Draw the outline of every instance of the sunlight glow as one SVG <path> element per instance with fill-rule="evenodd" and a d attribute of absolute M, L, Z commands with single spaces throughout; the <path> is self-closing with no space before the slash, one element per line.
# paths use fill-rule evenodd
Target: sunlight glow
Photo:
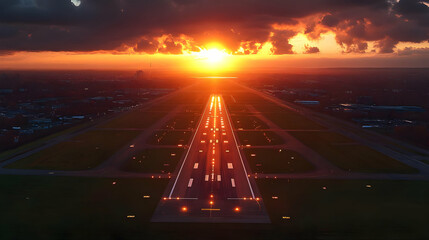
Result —
<path fill-rule="evenodd" d="M 222 72 L 231 68 L 231 54 L 226 51 L 221 45 L 217 44 L 212 44 L 205 48 L 200 48 L 200 51 L 196 52 L 191 52 L 191 56 L 195 59 L 194 60 L 192 68 L 195 70 L 205 72 Z"/>

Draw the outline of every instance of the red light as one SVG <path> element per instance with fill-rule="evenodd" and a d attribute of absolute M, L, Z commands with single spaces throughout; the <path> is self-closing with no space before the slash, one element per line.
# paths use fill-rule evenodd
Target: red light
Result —
<path fill-rule="evenodd" d="M 238 207 L 234 208 L 235 213 L 236 212 L 239 212 L 241 210 L 239 209 L 241 208 Z"/>
<path fill-rule="evenodd" d="M 210 196 L 210 198 L 213 198 L 214 197 L 212 193 Z"/>

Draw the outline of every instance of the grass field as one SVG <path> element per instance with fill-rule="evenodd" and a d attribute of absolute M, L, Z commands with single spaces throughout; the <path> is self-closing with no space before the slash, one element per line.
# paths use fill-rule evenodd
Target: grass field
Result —
<path fill-rule="evenodd" d="M 284 140 L 279 136 L 275 133 L 270 131 L 236 131 L 237 135 L 241 144 L 244 145 L 250 145 L 254 146 L 255 145 L 259 146 L 268 145 L 274 145 L 283 144 Z"/>
<path fill-rule="evenodd" d="M 311 171 L 314 167 L 298 153 L 294 151 L 285 149 L 271 149 L 256 148 L 254 149 L 244 149 L 245 156 L 253 172 L 260 173 L 295 173 Z"/>
<path fill-rule="evenodd" d="M 378 173 L 415 173 L 419 171 L 366 146 L 357 143 L 350 139 L 338 134 L 331 132 L 290 132 L 290 134 L 309 147 L 326 159 L 342 169 L 348 171 Z"/>
<path fill-rule="evenodd" d="M 185 106 L 184 104 L 183 110 L 184 112 L 189 113 L 199 113 L 203 112 L 205 105 L 206 104 L 186 104 Z"/>
<path fill-rule="evenodd" d="M 299 129 L 306 130 L 310 130 L 314 129 L 316 130 L 320 129 L 324 129 L 324 127 L 315 122 L 312 121 L 302 115 L 291 110 L 288 110 L 272 103 L 267 104 L 254 104 L 253 106 L 272 122 L 278 126 L 283 129 L 288 129 L 295 130 Z"/>
<path fill-rule="evenodd" d="M 266 100 L 260 96 L 254 93 L 248 92 L 233 92 L 235 93 L 231 93 L 231 99 L 228 99 L 228 101 L 234 101 L 235 99 L 236 103 L 238 103 L 245 104 L 263 102 L 268 100 Z"/>
<path fill-rule="evenodd" d="M 427 217 L 429 213 L 429 206 L 427 202 L 429 198 L 429 182 L 366 180 L 311 180 L 261 179 L 257 182 L 273 224 L 278 224 L 283 231 L 290 232 L 297 231 L 305 234 L 309 237 L 313 235 L 330 239 L 348 239 L 352 238 L 375 239 L 411 239 L 429 237 L 427 229 Z M 283 216 L 291 218 L 283 220 Z M 272 199 L 273 195 L 279 199 Z"/>
<path fill-rule="evenodd" d="M 233 115 L 234 114 L 242 114 L 248 112 L 248 108 L 245 105 L 241 104 L 237 104 L 231 103 L 233 104 L 227 104 L 228 111 Z"/>
<path fill-rule="evenodd" d="M 171 129 L 190 129 L 195 128 L 197 124 L 200 117 L 200 114 L 190 113 L 180 113 L 182 114 L 178 114 L 167 122 L 164 127 L 164 128 Z"/>
<path fill-rule="evenodd" d="M 155 132 L 149 140 L 148 138 L 148 142 L 149 144 L 162 145 L 176 145 L 180 144 L 184 145 L 188 143 L 190 139 L 192 131 L 183 131 L 165 130 L 161 130 L 156 132 Z"/>
<path fill-rule="evenodd" d="M 20 146 L 19 147 L 4 151 L 0 153 L 0 162 L 4 161 L 24 152 L 29 151 L 38 147 L 39 147 L 53 139 L 59 137 L 63 135 L 70 134 L 78 131 L 90 126 L 90 124 L 88 123 L 84 123 L 52 134 Z"/>
<path fill-rule="evenodd" d="M 154 112 L 150 112 L 135 110 L 124 114 L 105 123 L 99 126 L 99 128 L 137 128 L 141 129 L 146 128 L 150 126 L 163 117 L 168 113 L 163 111 Z"/>
<path fill-rule="evenodd" d="M 154 148 L 152 149 L 146 149 L 135 156 L 131 159 L 123 166 L 123 170 L 128 171 L 134 172 L 155 173 L 172 173 L 175 169 L 178 162 L 180 160 L 184 150 L 183 148 Z"/>
<path fill-rule="evenodd" d="M 38 152 L 25 158 L 21 159 L 6 166 L 7 168 L 30 169 L 68 170 L 83 170 L 93 168 L 109 158 L 112 155 L 123 146 L 136 137 L 141 132 L 137 131 L 124 131 L 102 130 L 92 130 L 76 136 L 67 141 L 61 142 Z"/>
<path fill-rule="evenodd" d="M 0 176 L 0 191 L 3 195 L 0 199 L 0 239 L 119 239 L 126 238 L 131 232 L 142 231 L 142 226 L 146 225 L 146 232 L 148 223 L 167 183 L 167 179 L 119 179 L 36 176 Z M 128 215 L 135 215 L 135 218 L 127 218 Z M 150 196 L 148 199 L 143 196 Z"/>
<path fill-rule="evenodd" d="M 240 128 L 245 129 L 267 129 L 268 127 L 265 123 L 258 118 L 254 116 L 241 114 L 240 115 L 236 115 L 231 117 L 232 118 L 232 122 L 235 128 L 238 129 Z"/>

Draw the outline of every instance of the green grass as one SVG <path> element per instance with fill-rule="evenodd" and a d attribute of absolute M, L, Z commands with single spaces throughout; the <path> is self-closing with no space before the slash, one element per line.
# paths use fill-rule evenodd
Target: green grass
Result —
<path fill-rule="evenodd" d="M 155 132 L 149 140 L 148 138 L 148 142 L 149 144 L 162 145 L 176 145 L 180 144 L 184 145 L 188 143 L 190 139 L 192 132 L 190 131 L 183 131 L 165 130 L 162 130 Z"/>
<path fill-rule="evenodd" d="M 267 129 L 268 127 L 265 123 L 258 118 L 254 116 L 246 115 L 240 114 L 242 115 L 237 115 L 230 117 L 232 118 L 232 122 L 235 128 L 238 129 L 240 128 L 245 129 Z"/>
<path fill-rule="evenodd" d="M 128 161 L 123 167 L 123 170 L 132 172 L 155 173 L 171 173 L 175 170 L 176 166 L 184 152 L 184 148 L 154 148 L 152 149 L 146 149 L 139 153 Z"/>
<path fill-rule="evenodd" d="M 305 172 L 310 171 L 314 169 L 313 165 L 308 162 L 305 158 L 298 153 L 294 151 L 286 149 L 271 149 L 256 148 L 254 149 L 244 149 L 245 155 L 253 172 L 260 173 L 294 173 Z"/>
<path fill-rule="evenodd" d="M 147 225 L 161 196 L 168 182 L 168 179 L 122 179 L 37 176 L 0 176 L 0 191 L 3 195 L 0 199 L 0 239 L 111 239 L 126 238 L 131 232 L 144 231 L 150 234 Z M 126 215 L 135 215 L 134 219 L 129 219 Z M 142 198 L 146 195 L 151 198 Z M 141 227 L 146 225 L 146 230 Z M 113 185 L 113 181 L 117 182 Z"/>
<path fill-rule="evenodd" d="M 122 147 L 137 136 L 141 132 L 135 131 L 125 131 L 103 130 L 92 130 L 78 135 L 67 141 L 64 141 L 42 150 L 25 158 L 19 160 L 8 165 L 7 168 L 30 169 L 68 170 L 83 170 L 93 168 L 106 160 Z"/>
<path fill-rule="evenodd" d="M 283 144 L 284 142 L 282 138 L 275 133 L 270 131 L 236 131 L 237 135 L 242 145 L 248 145 L 248 144 L 253 146 L 255 145 L 259 146 L 270 145 L 274 145 Z"/>
<path fill-rule="evenodd" d="M 298 113 L 291 110 L 286 109 L 274 104 L 273 102 L 269 104 L 255 104 L 254 107 L 259 111 L 266 117 L 271 121 L 278 126 L 283 129 L 300 130 L 298 129 L 305 130 L 315 130 L 324 129 L 324 127 Z"/>
<path fill-rule="evenodd" d="M 282 231 L 289 232 L 298 232 L 330 239 L 348 239 L 352 238 L 377 239 L 411 239 L 429 237 L 427 229 L 427 217 L 429 213 L 429 206 L 427 202 L 429 198 L 429 182 L 423 181 L 394 181 L 372 180 L 313 180 L 259 179 L 257 182 L 273 224 L 278 224 Z M 290 220 L 284 220 L 282 216 L 289 216 Z M 273 195 L 279 199 L 272 199 Z"/>
<path fill-rule="evenodd" d="M 419 171 L 406 165 L 392 158 L 370 148 L 366 146 L 361 145 L 346 137 L 332 132 L 291 132 L 289 133 L 326 159 L 342 169 L 347 171 L 376 173 L 415 173 Z"/>
<path fill-rule="evenodd" d="M 150 112 L 138 110 L 133 110 L 109 121 L 104 124 L 100 125 L 99 128 L 138 128 L 143 129 L 141 128 L 146 128 L 152 125 L 168 113 L 163 111 L 155 112 Z"/>

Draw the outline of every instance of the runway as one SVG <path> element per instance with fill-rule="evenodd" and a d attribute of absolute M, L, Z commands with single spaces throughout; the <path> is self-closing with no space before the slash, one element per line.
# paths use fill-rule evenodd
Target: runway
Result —
<path fill-rule="evenodd" d="M 245 222 L 266 223 L 271 222 L 264 208 L 263 201 L 253 179 L 249 178 L 250 174 L 247 169 L 245 159 L 241 156 L 240 148 L 233 130 L 229 114 L 222 96 L 218 94 L 211 94 L 183 160 L 179 165 L 174 178 L 172 178 L 152 218 L 152 222 Z"/>

